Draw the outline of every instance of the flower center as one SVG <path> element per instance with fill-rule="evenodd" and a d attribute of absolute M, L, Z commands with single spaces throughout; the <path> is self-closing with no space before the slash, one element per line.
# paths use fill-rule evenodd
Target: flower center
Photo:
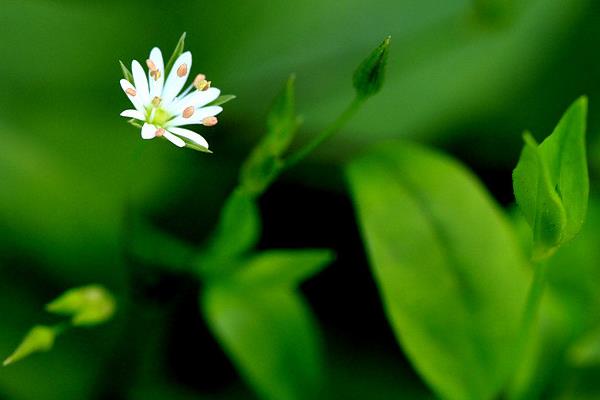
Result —
<path fill-rule="evenodd" d="M 147 112 L 147 122 L 154 125 L 158 127 L 163 127 L 171 118 L 172 120 L 172 115 L 167 112 L 166 110 L 161 107 L 155 107 L 157 108 L 151 107 Z"/>

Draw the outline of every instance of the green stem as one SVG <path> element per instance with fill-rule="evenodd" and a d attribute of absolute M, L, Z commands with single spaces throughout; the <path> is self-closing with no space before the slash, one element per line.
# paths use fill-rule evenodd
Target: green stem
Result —
<path fill-rule="evenodd" d="M 538 318 L 540 306 L 547 280 L 546 277 L 547 263 L 543 262 L 539 262 L 535 267 L 533 280 L 529 289 L 529 290 L 522 321 L 520 346 L 521 350 L 524 350 L 530 336 L 531 336 L 532 330 Z"/>
<path fill-rule="evenodd" d="M 319 146 L 335 134 L 350 120 L 363 104 L 365 99 L 356 96 L 354 99 L 342 114 L 329 126 L 321 132 L 311 141 L 295 153 L 291 154 L 285 161 L 281 169 L 286 170 L 292 167 L 302 160 L 311 153 Z"/>

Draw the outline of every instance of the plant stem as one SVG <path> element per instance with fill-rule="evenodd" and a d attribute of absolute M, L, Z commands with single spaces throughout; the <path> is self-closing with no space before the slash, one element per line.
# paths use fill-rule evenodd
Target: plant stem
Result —
<path fill-rule="evenodd" d="M 519 345 L 522 351 L 524 350 L 538 316 L 541 303 L 547 279 L 546 278 L 547 262 L 541 262 L 535 265 L 533 280 L 529 289 L 522 321 L 521 336 Z"/>
<path fill-rule="evenodd" d="M 284 170 L 288 169 L 292 167 L 302 160 L 312 152 L 319 146 L 335 134 L 350 120 L 363 104 L 365 99 L 360 97 L 356 97 L 345 110 L 333 123 L 321 132 L 312 140 L 299 150 L 288 157 L 285 161 L 281 169 Z"/>

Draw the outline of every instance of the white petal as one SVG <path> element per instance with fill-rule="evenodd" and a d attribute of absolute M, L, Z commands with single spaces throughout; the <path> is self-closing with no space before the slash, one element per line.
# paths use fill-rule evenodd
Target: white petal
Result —
<path fill-rule="evenodd" d="M 156 137 L 156 132 L 158 128 L 151 124 L 145 123 L 142 128 L 141 133 L 142 138 L 148 140 L 148 139 L 152 139 Z"/>
<path fill-rule="evenodd" d="M 176 97 L 183 87 L 188 78 L 192 64 L 192 54 L 188 51 L 179 56 L 173 66 L 165 83 L 162 95 L 163 104 L 168 105 Z M 178 76 L 178 69 L 184 64 L 187 66 L 184 76 Z"/>
<path fill-rule="evenodd" d="M 167 126 L 171 127 L 174 126 L 179 126 L 197 124 L 201 124 L 205 118 L 218 115 L 223 109 L 219 106 L 211 106 L 202 108 L 196 110 L 193 115 L 189 118 L 185 118 L 182 116 L 177 117 L 167 122 Z"/>
<path fill-rule="evenodd" d="M 169 107 L 169 111 L 174 115 L 180 115 L 186 107 L 192 106 L 195 108 L 200 108 L 208 104 L 218 98 L 220 94 L 220 90 L 216 88 L 210 88 L 205 91 L 196 91 L 175 102 Z"/>
<path fill-rule="evenodd" d="M 144 108 L 143 104 L 138 94 L 136 89 L 130 82 L 125 79 L 121 79 L 120 84 L 123 90 L 130 100 L 135 108 L 139 111 L 141 112 L 145 109 Z M 132 89 L 136 92 L 136 96 L 131 96 L 127 91 L 128 89 Z"/>
<path fill-rule="evenodd" d="M 120 115 L 120 116 L 137 119 L 138 120 L 144 121 L 145 119 L 145 114 L 137 110 L 130 109 L 123 111 Z"/>
<path fill-rule="evenodd" d="M 137 94 L 140 98 L 141 102 L 145 105 L 149 103 L 149 96 L 148 81 L 145 73 L 142 67 L 138 61 L 134 60 L 132 63 L 132 74 L 134 79 L 135 87 L 137 91 Z"/>
<path fill-rule="evenodd" d="M 155 47 L 151 50 L 149 59 L 153 62 L 160 73 L 158 80 L 155 80 L 154 77 L 150 76 L 150 70 L 148 73 L 149 86 L 150 98 L 154 98 L 156 96 L 161 97 L 164 84 L 165 74 L 163 57 L 161 51 L 158 47 Z"/>
<path fill-rule="evenodd" d="M 207 148 L 209 147 L 208 143 L 202 136 L 195 132 L 190 130 L 176 127 L 170 127 L 169 130 L 172 133 L 188 139 L 200 146 Z"/>
<path fill-rule="evenodd" d="M 185 147 L 185 142 L 180 138 L 174 135 L 167 131 L 166 130 L 163 134 L 164 137 L 175 145 L 179 147 Z"/>

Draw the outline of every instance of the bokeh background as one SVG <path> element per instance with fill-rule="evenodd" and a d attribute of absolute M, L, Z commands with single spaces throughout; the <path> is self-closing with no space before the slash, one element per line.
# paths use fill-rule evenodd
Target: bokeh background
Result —
<path fill-rule="evenodd" d="M 48 320 L 42 305 L 68 287 L 101 282 L 125 302 L 133 296 L 144 306 L 134 319 L 119 314 L 110 324 L 93 329 L 68 332 L 52 350 L 0 371 L 0 398 L 19 400 L 121 398 L 146 399 L 178 398 L 237 399 L 255 398 L 203 323 L 197 304 L 197 282 L 158 270 L 134 269 L 123 255 L 127 209 L 190 245 L 198 245 L 210 233 L 226 195 L 236 183 L 237 168 L 263 132 L 270 102 L 291 72 L 297 74 L 298 109 L 305 120 L 297 143 L 302 143 L 334 119 L 352 97 L 351 75 L 357 64 L 389 33 L 393 38 L 386 84 L 341 133 L 274 185 L 260 201 L 265 226 L 260 248 L 332 247 L 339 256 L 332 266 L 301 286 L 325 334 L 332 398 L 352 399 L 432 398 L 431 394 L 404 357 L 388 325 L 370 272 L 341 169 L 345 162 L 383 139 L 406 138 L 444 149 L 472 167 L 502 205 L 512 204 L 511 172 L 520 152 L 522 130 L 531 129 L 538 138 L 548 135 L 569 103 L 584 93 L 590 97 L 588 144 L 593 177 L 599 160 L 597 102 L 600 97 L 600 2 L 588 0 L 498 0 L 499 12 L 482 11 L 481 2 L 462 0 L 346 0 L 342 2 L 315 0 L 144 1 L 4 0 L 0 1 L 0 354 L 8 355 L 32 324 Z M 183 151 L 159 141 L 141 142 L 138 131 L 118 116 L 129 105 L 118 84 L 121 74 L 118 61 L 144 60 L 155 44 L 168 54 L 183 31 L 194 57 L 193 73 L 203 72 L 223 91 L 239 97 L 226 105 L 218 126 L 202 131 L 215 154 Z"/>

